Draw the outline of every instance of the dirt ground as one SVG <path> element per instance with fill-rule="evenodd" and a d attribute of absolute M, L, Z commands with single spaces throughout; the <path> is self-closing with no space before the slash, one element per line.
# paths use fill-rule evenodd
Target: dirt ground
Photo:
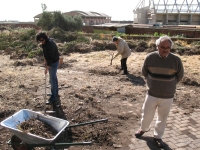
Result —
<path fill-rule="evenodd" d="M 54 110 L 56 113 L 50 115 L 69 121 L 71 127 L 66 128 L 65 132 L 63 132 L 55 142 L 62 142 L 71 143 L 92 141 L 94 143 L 89 146 L 70 146 L 67 150 L 100 149 L 105 150 L 122 149 L 127 149 L 129 144 L 131 143 L 130 138 L 132 138 L 130 131 L 138 129 L 140 123 L 141 109 L 146 93 L 146 88 L 145 81 L 141 73 L 141 69 L 146 53 L 140 52 L 133 52 L 127 61 L 129 75 L 123 75 L 120 71 L 120 57 L 116 58 L 110 66 L 110 53 L 114 51 L 104 50 L 106 51 L 93 52 L 82 54 L 78 53 L 74 53 L 64 56 L 64 64 L 58 69 L 59 91 L 59 102 L 52 106 L 46 106 L 48 110 Z M 10 56 L 1 54 L 0 71 L 0 121 L 2 121 L 16 112 L 22 109 L 28 109 L 44 113 L 45 83 L 44 67 L 40 60 L 35 58 L 30 60 L 26 59 L 22 60 L 11 60 Z M 200 55 L 188 56 L 181 56 L 185 70 L 185 75 L 183 80 L 178 84 L 174 102 L 178 106 L 185 108 L 185 114 L 188 115 L 196 108 L 200 108 L 200 90 L 199 71 Z M 13 149 L 6 143 L 14 135 L 6 128 L 0 126 L 0 149 L 5 150 Z M 104 122 L 88 123 L 92 121 L 99 121 L 103 119 L 108 121 Z M 50 89 L 49 83 L 47 83 L 46 91 L 49 93 Z M 87 123 L 85 125 L 73 127 L 75 124 Z M 36 149 L 45 149 L 44 148 L 34 148 Z M 48 74 L 46 78 L 48 82 Z"/>

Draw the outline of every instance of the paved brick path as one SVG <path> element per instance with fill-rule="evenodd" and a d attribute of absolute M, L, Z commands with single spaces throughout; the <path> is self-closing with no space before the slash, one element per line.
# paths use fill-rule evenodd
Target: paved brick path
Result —
<path fill-rule="evenodd" d="M 168 118 L 167 125 L 163 138 L 163 141 L 166 145 L 164 149 L 169 150 L 200 150 L 200 109 L 194 109 L 196 110 L 192 113 L 188 115 L 184 114 L 185 112 L 184 110 L 178 107 L 174 104 L 173 105 Z M 155 114 L 154 120 L 151 125 L 152 125 L 152 127 L 150 131 L 145 133 L 142 137 L 138 139 L 134 137 L 135 131 L 136 130 L 130 130 L 133 135 L 132 139 L 131 137 L 131 143 L 133 143 L 129 145 L 130 150 L 160 150 L 160 149 L 155 143 L 153 139 L 153 132 L 156 116 Z M 138 126 L 134 128 L 138 130 L 140 123 L 140 121 L 138 121 Z"/>

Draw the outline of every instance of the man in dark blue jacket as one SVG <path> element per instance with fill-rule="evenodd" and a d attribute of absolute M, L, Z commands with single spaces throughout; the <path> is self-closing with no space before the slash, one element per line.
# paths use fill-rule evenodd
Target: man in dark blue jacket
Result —
<path fill-rule="evenodd" d="M 50 78 L 51 92 L 51 96 L 47 103 L 48 104 L 52 104 L 57 100 L 58 92 L 58 85 L 57 72 L 59 61 L 59 54 L 58 49 L 56 44 L 52 39 L 48 38 L 47 34 L 44 32 L 39 32 L 38 34 L 37 32 L 36 38 L 37 42 L 41 42 L 43 51 L 43 53 L 45 61 L 45 73 L 46 75 L 48 71 L 49 73 Z"/>

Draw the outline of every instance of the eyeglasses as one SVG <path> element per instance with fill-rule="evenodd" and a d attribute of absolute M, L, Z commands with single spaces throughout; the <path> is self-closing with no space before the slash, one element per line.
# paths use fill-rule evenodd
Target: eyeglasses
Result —
<path fill-rule="evenodd" d="M 40 39 L 42 40 L 38 40 L 41 42 L 46 41 L 44 39 Z"/>
<path fill-rule="evenodd" d="M 159 46 L 160 49 L 166 50 L 170 50 L 172 48 L 170 47 Z"/>

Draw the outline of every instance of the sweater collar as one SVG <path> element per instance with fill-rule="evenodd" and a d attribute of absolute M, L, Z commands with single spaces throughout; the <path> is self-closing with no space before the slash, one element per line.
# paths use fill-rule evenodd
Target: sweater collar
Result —
<path fill-rule="evenodd" d="M 169 54 L 165 57 L 160 57 L 162 56 L 158 53 L 160 52 L 157 52 L 160 58 L 166 58 L 170 55 Z"/>

